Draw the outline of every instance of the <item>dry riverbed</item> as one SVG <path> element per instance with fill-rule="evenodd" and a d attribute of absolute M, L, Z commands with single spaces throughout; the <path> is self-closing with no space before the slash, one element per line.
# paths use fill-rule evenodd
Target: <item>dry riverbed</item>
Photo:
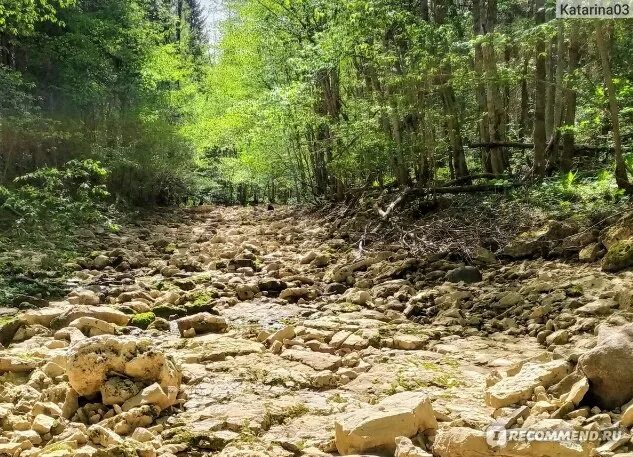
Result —
<path fill-rule="evenodd" d="M 73 291 L 63 300 L 51 302 L 26 298 L 20 309 L 2 309 L 0 368 L 1 455 L 54 457 L 77 456 L 184 456 L 261 457 L 356 455 L 409 457 L 550 456 L 629 455 L 633 413 L 633 333 L 630 309 L 633 302 L 633 273 L 605 273 L 598 263 L 568 263 L 552 260 L 498 260 L 485 250 L 467 266 L 447 258 L 417 259 L 396 245 L 369 246 L 359 254 L 353 240 L 331 235 L 329 223 L 289 208 L 266 209 L 202 207 L 172 215 L 162 223 L 154 217 L 105 238 L 108 248 L 76 261 Z M 503 429 L 620 430 L 617 440 L 571 442 L 511 442 L 503 446 L 490 446 L 485 431 L 492 424 Z"/>

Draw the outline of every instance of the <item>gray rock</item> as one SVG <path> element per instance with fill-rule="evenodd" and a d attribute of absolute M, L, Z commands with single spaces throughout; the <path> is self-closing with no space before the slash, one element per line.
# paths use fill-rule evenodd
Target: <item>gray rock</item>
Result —
<path fill-rule="evenodd" d="M 633 324 L 628 324 L 620 327 L 610 327 L 602 326 L 598 334 L 597 346 L 579 357 L 578 369 L 590 380 L 590 390 L 589 395 L 593 401 L 603 408 L 612 409 L 620 406 L 629 401 L 633 398 Z"/>
<path fill-rule="evenodd" d="M 462 266 L 449 271 L 446 275 L 447 280 L 454 283 L 463 282 L 468 284 L 473 283 L 480 282 L 482 278 L 481 272 L 476 267 L 470 266 Z"/>

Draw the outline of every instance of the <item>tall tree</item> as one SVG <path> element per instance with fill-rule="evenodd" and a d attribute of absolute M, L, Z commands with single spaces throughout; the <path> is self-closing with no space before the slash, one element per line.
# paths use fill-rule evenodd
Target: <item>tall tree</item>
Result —
<path fill-rule="evenodd" d="M 607 90 L 613 138 L 615 159 L 615 176 L 618 187 L 629 192 L 633 192 L 633 187 L 629 181 L 628 176 L 627 169 L 623 154 L 619 117 L 619 110 L 617 100 L 616 91 L 612 76 L 610 57 L 609 34 L 608 30 L 601 20 L 596 21 L 595 32 L 596 40 L 602 66 L 604 81 Z"/>
<path fill-rule="evenodd" d="M 546 132 L 545 121 L 546 99 L 546 48 L 545 41 L 540 35 L 537 39 L 535 50 L 535 58 L 536 62 L 535 69 L 534 112 L 533 143 L 534 141 L 534 174 L 542 178 L 545 174 L 546 168 Z M 536 25 L 538 26 L 545 23 L 545 0 L 535 0 L 534 9 L 534 16 Z M 539 35 L 543 32 L 539 30 Z"/>

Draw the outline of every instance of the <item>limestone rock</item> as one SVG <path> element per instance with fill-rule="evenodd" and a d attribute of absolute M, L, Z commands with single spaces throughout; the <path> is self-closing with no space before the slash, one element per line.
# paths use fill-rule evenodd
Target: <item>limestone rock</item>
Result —
<path fill-rule="evenodd" d="M 432 457 L 432 455 L 420 448 L 415 446 L 409 438 L 401 436 L 395 438 L 396 449 L 393 457 Z"/>
<path fill-rule="evenodd" d="M 376 405 L 366 407 L 360 410 L 347 414 L 335 422 L 335 443 L 340 455 L 347 455 L 372 450 L 381 449 L 393 452 L 395 448 L 395 438 L 399 436 L 411 437 L 422 431 L 437 428 L 437 422 L 428 396 L 422 392 L 402 392 L 386 398 Z"/>
<path fill-rule="evenodd" d="M 110 335 L 114 334 L 116 330 L 116 326 L 108 322 L 93 317 L 83 316 L 74 320 L 68 324 L 68 327 L 74 327 L 78 329 L 87 336 Z"/>
<path fill-rule="evenodd" d="M 281 291 L 279 298 L 290 301 L 295 301 L 302 298 L 307 300 L 311 294 L 311 290 L 306 288 L 296 287 L 290 287 L 292 288 L 287 288 Z"/>
<path fill-rule="evenodd" d="M 175 403 L 178 390 L 175 386 L 169 386 L 165 391 L 157 382 L 144 389 L 138 394 L 124 402 L 121 409 L 124 411 L 129 411 L 132 409 L 142 405 L 156 405 L 162 410 L 167 408 Z"/>
<path fill-rule="evenodd" d="M 602 244 L 598 243 L 591 243 L 581 249 L 578 255 L 579 260 L 583 262 L 593 262 L 598 260 L 604 254 L 604 250 Z"/>
<path fill-rule="evenodd" d="M 122 312 L 110 307 L 104 306 L 92 306 L 78 305 L 68 309 L 56 318 L 51 321 L 51 326 L 55 328 L 62 328 L 68 326 L 68 324 L 81 317 L 91 317 L 97 319 L 120 326 L 124 326 L 127 325 L 131 317 Z"/>
<path fill-rule="evenodd" d="M 588 378 L 591 387 L 589 393 L 592 400 L 602 407 L 611 409 L 622 405 L 633 398 L 633 324 L 629 324 L 619 327 L 608 327 L 604 326 L 600 328 L 596 346 L 584 354 L 579 358 L 578 367 L 583 374 Z"/>
<path fill-rule="evenodd" d="M 628 428 L 632 426 L 633 426 L 633 404 L 631 404 L 631 405 L 625 408 L 623 408 L 623 411 L 621 417 L 621 425 Z"/>
<path fill-rule="evenodd" d="M 159 382 L 164 389 L 174 385 L 177 389 L 180 385 L 181 375 L 172 361 L 161 352 L 156 350 L 152 341 L 126 337 L 98 336 L 77 343 L 70 347 L 68 352 L 67 373 L 71 387 L 80 395 L 86 396 L 99 392 L 109 374 L 121 374 L 136 381 L 147 383 Z"/>
<path fill-rule="evenodd" d="M 587 378 L 584 377 L 578 381 L 574 384 L 569 392 L 565 397 L 565 402 L 571 402 L 576 406 L 580 404 L 585 395 L 588 391 L 590 386 Z"/>
<path fill-rule="evenodd" d="M 138 394 L 142 388 L 142 384 L 139 383 L 127 378 L 123 378 L 119 376 L 114 376 L 107 379 L 103 384 L 100 389 L 102 401 L 105 405 L 123 404 L 127 400 Z"/>
<path fill-rule="evenodd" d="M 428 340 L 428 337 L 424 338 L 415 335 L 407 334 L 396 334 L 393 338 L 393 347 L 397 349 L 408 350 L 415 350 L 422 349 L 425 345 Z"/>
<path fill-rule="evenodd" d="M 585 457 L 591 455 L 595 445 L 588 441 L 577 442 L 569 441 L 509 441 L 505 444 L 494 440 L 495 434 L 488 434 L 482 431 L 461 427 L 452 427 L 438 430 L 433 446 L 433 454 L 439 457 L 569 457 Z M 581 429 L 559 419 L 544 419 L 530 425 L 530 429 L 547 431 L 552 430 L 578 431 Z M 496 446 L 493 448 L 488 445 L 487 439 Z M 501 434 L 506 432 L 501 430 Z"/>
<path fill-rule="evenodd" d="M 570 365 L 564 360 L 554 360 L 543 364 L 539 364 L 531 362 L 525 363 L 517 374 L 503 379 L 491 387 L 486 390 L 486 405 L 496 408 L 500 408 L 528 400 L 532 395 L 536 386 L 549 386 L 558 382 L 564 378 L 570 371 Z"/>
<path fill-rule="evenodd" d="M 495 455 L 486 442 L 486 435 L 483 431 L 462 427 L 452 427 L 438 430 L 433 445 L 433 453 L 439 457 L 490 457 Z"/>
<path fill-rule="evenodd" d="M 334 370 L 340 366 L 342 362 L 340 357 L 325 353 L 302 350 L 288 349 L 282 353 L 282 357 L 288 360 L 297 361 L 309 366 L 317 371 L 328 370 Z"/>
<path fill-rule="evenodd" d="M 75 291 L 68 297 L 68 302 L 73 305 L 82 305 L 95 306 L 99 304 L 100 302 L 98 295 L 94 292 L 90 290 L 81 290 Z"/>
<path fill-rule="evenodd" d="M 287 339 L 291 339 L 295 337 L 295 329 L 292 325 L 288 325 L 278 330 L 266 338 L 266 342 L 269 346 L 274 342 L 278 341 L 280 343 Z"/>
<path fill-rule="evenodd" d="M 602 270 L 609 272 L 615 272 L 633 266 L 633 239 L 627 239 L 615 243 L 608 248 L 607 252 L 602 261 Z"/>
<path fill-rule="evenodd" d="M 249 300 L 253 298 L 259 291 L 258 286 L 254 284 L 238 284 L 235 289 L 237 297 L 242 301 Z"/>
<path fill-rule="evenodd" d="M 46 361 L 43 359 L 24 359 L 12 356 L 0 356 L 0 373 L 9 372 L 15 372 L 15 373 L 32 371 L 36 368 L 43 365 Z"/>
<path fill-rule="evenodd" d="M 629 239 L 633 237 L 633 212 L 629 212 L 622 217 L 613 225 L 605 229 L 601 234 L 600 239 L 603 245 L 609 248 L 619 241 Z"/>
<path fill-rule="evenodd" d="M 6 346 L 10 344 L 19 328 L 23 325 L 23 320 L 16 318 L 14 318 L 0 324 L 0 344 Z"/>
<path fill-rule="evenodd" d="M 205 312 L 181 318 L 175 321 L 181 334 L 183 337 L 185 332 L 193 328 L 196 334 L 202 334 L 212 332 L 222 332 L 228 327 L 228 323 L 225 318 Z"/>
<path fill-rule="evenodd" d="M 41 435 L 49 433 L 56 423 L 56 420 L 52 417 L 42 414 L 38 414 L 33 420 L 32 425 L 32 429 Z"/>

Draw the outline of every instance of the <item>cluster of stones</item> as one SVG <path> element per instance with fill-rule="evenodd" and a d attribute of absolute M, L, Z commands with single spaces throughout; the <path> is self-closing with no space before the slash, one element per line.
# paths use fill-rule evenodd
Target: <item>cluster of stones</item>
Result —
<path fill-rule="evenodd" d="M 0 438 L 0 455 L 49 457 L 122 455 L 140 457 L 217 454 L 223 457 L 269 457 L 355 455 L 478 457 L 620 455 L 633 450 L 628 440 L 633 422 L 633 330 L 627 326 L 633 297 L 631 272 L 611 273 L 628 265 L 626 244 L 632 235 L 625 218 L 601 232 L 582 232 L 566 223 L 551 223 L 541 230 L 522 235 L 496 254 L 478 247 L 470 265 L 441 256 L 418 259 L 396 245 L 359 253 L 342 238 L 330 238 L 325 228 L 271 214 L 249 214 L 249 210 L 200 212 L 185 224 L 136 230 L 135 236 L 113 237 L 115 246 L 77 261 L 76 281 L 81 282 L 63 301 L 51 302 L 24 296 L 21 312 L 0 322 L 0 372 L 7 373 L 0 395 L 0 417 L 5 431 Z M 485 420 L 468 421 L 444 410 L 438 389 L 450 390 L 453 379 L 443 373 L 426 382 L 401 382 L 384 389 L 372 388 L 385 361 L 416 362 L 412 378 L 422 378 L 437 367 L 431 356 L 460 353 L 462 341 L 480 343 L 501 338 L 514 342 L 531 341 L 530 336 L 549 351 L 492 373 L 483 385 L 467 384 L 472 369 L 451 361 L 450 374 L 481 402 Z M 558 443 L 533 443 L 492 449 L 486 441 L 485 426 L 594 430 L 616 425 L 625 431 L 619 442 L 586 442 L 571 447 Z M 328 406 L 313 415 L 295 404 L 275 410 L 292 392 Z M 601 260 L 601 271 L 594 264 L 574 265 L 535 257 L 572 255 L 582 260 Z"/>

